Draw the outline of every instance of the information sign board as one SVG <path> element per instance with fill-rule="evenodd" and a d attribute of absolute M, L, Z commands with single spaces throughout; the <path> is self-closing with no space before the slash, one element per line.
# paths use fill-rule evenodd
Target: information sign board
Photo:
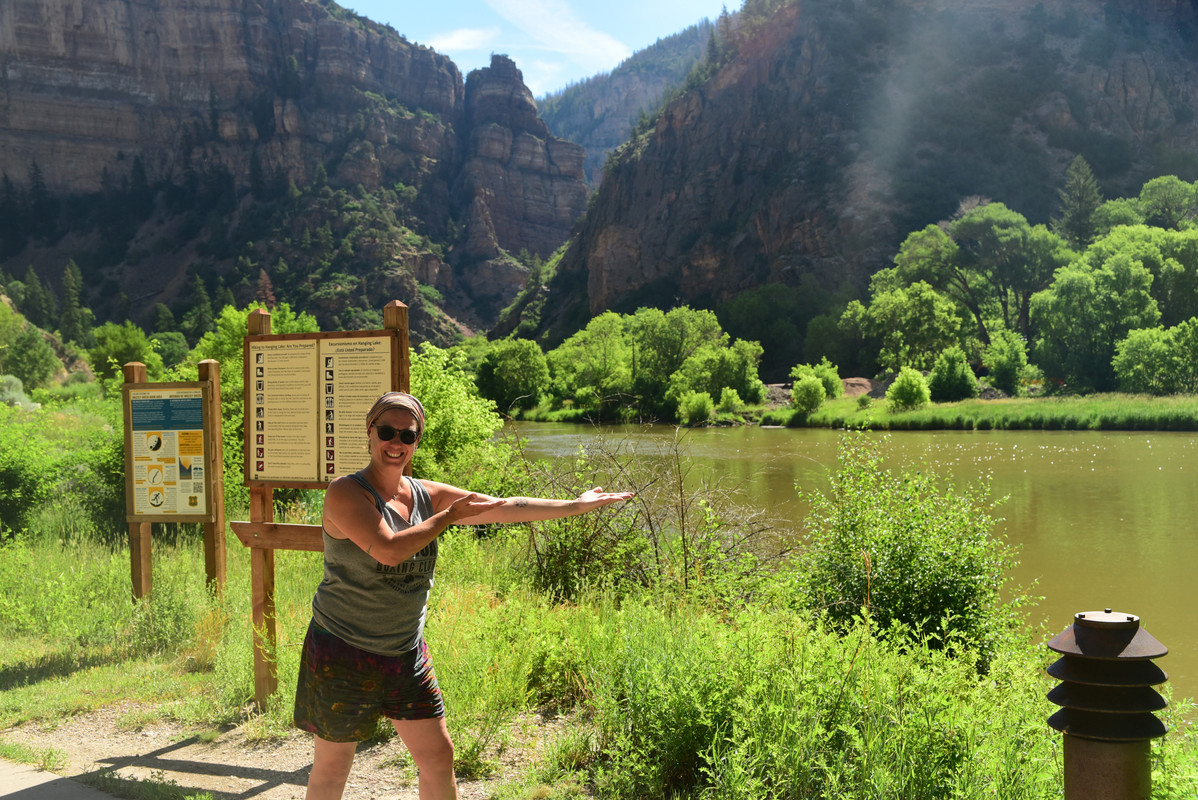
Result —
<path fill-rule="evenodd" d="M 365 414 L 376 399 L 396 384 L 396 339 L 392 331 L 351 333 L 246 337 L 246 482 L 323 485 L 336 478 L 367 466 L 369 457 L 365 447 Z"/>
<path fill-rule="evenodd" d="M 128 517 L 131 521 L 207 521 L 211 515 L 211 477 L 208 473 L 204 421 L 207 416 L 202 385 L 172 384 L 142 384 L 148 388 L 125 387 L 123 391 L 126 420 L 126 449 Z"/>

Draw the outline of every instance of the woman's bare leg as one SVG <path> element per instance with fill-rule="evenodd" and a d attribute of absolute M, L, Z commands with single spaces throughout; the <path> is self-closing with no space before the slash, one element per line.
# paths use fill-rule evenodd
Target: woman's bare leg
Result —
<path fill-rule="evenodd" d="M 327 741 L 317 736 L 314 740 L 314 758 L 305 800 L 340 800 L 354 759 L 357 742 L 340 743 Z"/>
<path fill-rule="evenodd" d="M 421 720 L 391 720 L 395 730 L 409 751 L 419 771 L 419 797 L 423 800 L 457 800 L 456 782 L 453 769 L 454 748 L 443 718 Z"/>

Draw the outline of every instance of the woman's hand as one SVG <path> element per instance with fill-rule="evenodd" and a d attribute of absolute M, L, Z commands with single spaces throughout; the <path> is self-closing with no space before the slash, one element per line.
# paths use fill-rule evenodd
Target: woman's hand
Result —
<path fill-rule="evenodd" d="M 603 492 L 602 487 L 595 487 L 579 495 L 576 501 L 584 510 L 591 510 L 603 507 L 618 502 L 626 501 L 634 496 L 634 492 Z"/>

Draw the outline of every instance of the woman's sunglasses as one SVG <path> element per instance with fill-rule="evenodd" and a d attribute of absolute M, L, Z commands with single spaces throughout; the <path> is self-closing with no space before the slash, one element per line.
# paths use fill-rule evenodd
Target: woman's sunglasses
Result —
<path fill-rule="evenodd" d="M 416 442 L 417 438 L 417 432 L 410 429 L 399 429 L 386 425 L 375 424 L 374 427 L 380 440 L 385 441 L 390 441 L 398 434 L 400 441 L 404 444 L 410 445 Z"/>

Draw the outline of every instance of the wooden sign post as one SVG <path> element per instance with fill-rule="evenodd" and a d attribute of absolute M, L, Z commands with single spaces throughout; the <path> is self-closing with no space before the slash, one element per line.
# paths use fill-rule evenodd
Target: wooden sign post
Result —
<path fill-rule="evenodd" d="M 145 597 L 152 592 L 152 522 L 203 522 L 206 579 L 210 588 L 221 594 L 225 580 L 224 514 L 219 367 L 218 361 L 206 360 L 199 363 L 199 382 L 148 383 L 145 364 L 133 361 L 123 366 L 122 396 L 125 438 L 125 476 L 126 516 L 129 527 L 132 589 L 135 600 Z"/>
<path fill-rule="evenodd" d="M 270 313 L 261 309 L 250 313 L 245 341 L 245 481 L 250 493 L 249 520 L 230 523 L 239 540 L 250 549 L 251 566 L 255 701 L 263 709 L 279 684 L 274 656 L 279 641 L 275 602 L 274 550 L 324 551 L 321 525 L 274 523 L 273 488 L 326 488 L 333 479 L 364 467 L 369 460 L 362 447 L 366 413 L 377 397 L 388 391 L 409 391 L 410 381 L 408 306 L 394 300 L 384 308 L 384 330 L 369 331 L 271 335 Z"/>

